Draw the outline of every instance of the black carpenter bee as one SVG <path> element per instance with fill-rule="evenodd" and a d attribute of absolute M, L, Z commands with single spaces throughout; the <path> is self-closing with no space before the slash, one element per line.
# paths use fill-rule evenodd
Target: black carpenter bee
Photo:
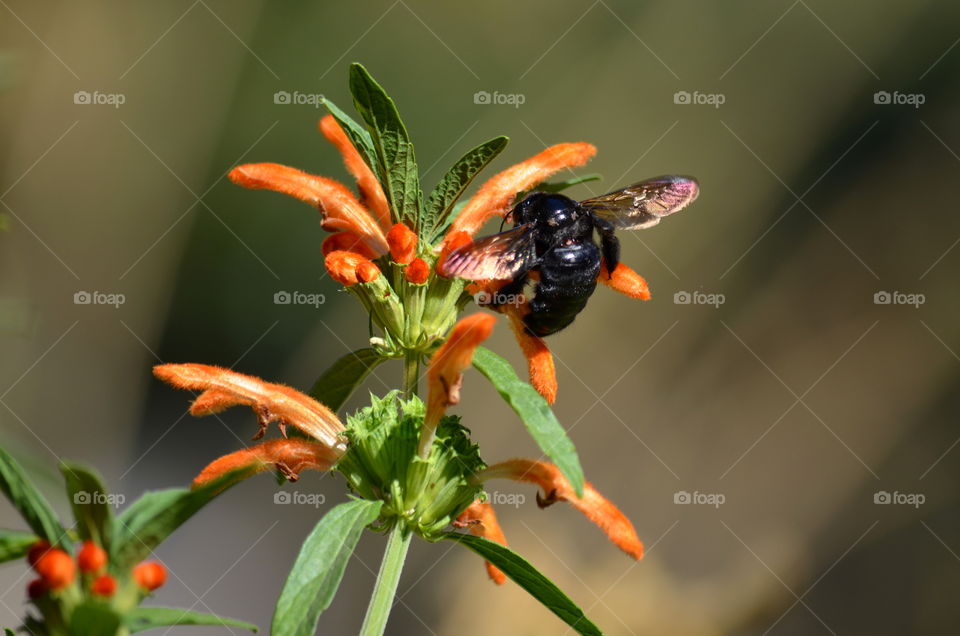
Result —
<path fill-rule="evenodd" d="M 540 337 L 556 333 L 570 325 L 594 292 L 601 269 L 601 255 L 610 273 L 619 263 L 620 243 L 614 231 L 646 229 L 658 224 L 662 218 L 680 210 L 695 200 L 699 192 L 698 182 L 693 178 L 677 176 L 663 176 L 637 183 L 626 188 L 578 202 L 559 193 L 533 192 L 520 201 L 506 217 L 515 223 L 513 229 L 479 239 L 450 253 L 441 267 L 443 276 L 455 276 L 472 280 L 509 280 L 492 299 L 491 305 L 502 304 L 512 298 L 523 298 L 523 291 L 532 274 L 536 274 L 537 282 L 524 319 L 526 330 Z M 594 229 L 599 236 L 600 246 L 594 239 Z"/>

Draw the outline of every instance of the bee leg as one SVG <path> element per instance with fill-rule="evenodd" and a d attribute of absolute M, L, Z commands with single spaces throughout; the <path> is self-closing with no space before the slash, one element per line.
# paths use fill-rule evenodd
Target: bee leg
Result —
<path fill-rule="evenodd" d="M 616 268 L 619 263 L 620 247 L 620 243 L 615 234 L 615 227 L 610 222 L 593 215 L 593 224 L 600 236 L 602 254 L 607 268 L 608 278 L 612 278 L 612 273 Z"/>

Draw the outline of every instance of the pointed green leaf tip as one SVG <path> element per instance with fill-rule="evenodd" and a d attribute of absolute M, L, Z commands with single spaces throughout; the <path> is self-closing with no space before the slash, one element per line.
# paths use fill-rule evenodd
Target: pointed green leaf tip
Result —
<path fill-rule="evenodd" d="M 531 436 L 541 449 L 557 466 L 570 483 L 578 497 L 583 497 L 584 476 L 575 447 L 560 424 L 546 400 L 531 386 L 519 378 L 511 365 L 506 360 L 484 347 L 478 347 L 473 358 L 473 364 L 494 386 L 503 398 L 522 420 Z"/>
<path fill-rule="evenodd" d="M 413 146 L 394 102 L 361 64 L 355 63 L 350 66 L 349 83 L 355 106 L 368 128 L 376 158 L 377 166 L 376 172 L 380 175 L 387 199 L 397 219 L 417 231 L 421 226 L 422 194 L 420 189 L 419 176 Z"/>
<path fill-rule="evenodd" d="M 305 636 L 315 633 L 320 615 L 330 605 L 342 579 L 347 564 L 357 544 L 363 528 L 375 521 L 379 517 L 382 501 L 353 500 L 336 506 L 321 519 L 304 543 L 278 599 L 270 632 L 275 636 Z"/>
<path fill-rule="evenodd" d="M 60 544 L 65 550 L 72 551 L 71 545 L 64 540 L 66 533 L 50 505 L 25 474 L 17 461 L 0 447 L 0 489 L 34 532 L 54 545 Z"/>
<path fill-rule="evenodd" d="M 582 609 L 578 606 L 550 580 L 523 558 L 506 547 L 486 539 L 470 535 L 450 532 L 445 534 L 443 538 L 461 543 L 497 567 L 509 578 L 516 583 L 578 633 L 587 636 L 602 636 L 600 629 L 586 617 Z"/>

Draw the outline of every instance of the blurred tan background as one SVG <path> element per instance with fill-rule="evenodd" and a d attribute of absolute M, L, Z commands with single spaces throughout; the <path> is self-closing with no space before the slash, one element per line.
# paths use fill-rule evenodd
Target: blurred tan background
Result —
<path fill-rule="evenodd" d="M 559 506 L 540 512 L 529 487 L 496 484 L 502 494 L 525 494 L 525 505 L 498 509 L 510 545 L 550 576 L 610 634 L 955 634 L 959 628 L 960 545 L 958 420 L 960 219 L 955 185 L 960 175 L 960 7 L 948 1 L 831 3 L 818 0 L 747 2 L 437 2 L 305 3 L 205 0 L 156 3 L 4 1 L 0 3 L 0 415 L 2 443 L 24 461 L 66 514 L 54 465 L 60 456 L 93 463 L 128 501 L 146 489 L 184 485 L 213 456 L 240 447 L 255 430 L 247 411 L 199 421 L 185 416 L 188 396 L 158 385 L 149 373 L 156 360 L 214 362 L 306 389 L 332 359 L 364 344 L 366 327 L 358 306 L 323 275 L 317 215 L 292 199 L 234 188 L 223 175 L 240 161 L 274 161 L 345 179 L 338 156 L 315 131 L 314 94 L 324 94 L 349 111 L 347 64 L 361 60 L 396 99 L 414 140 L 427 189 L 468 148 L 501 133 L 513 140 L 489 174 L 559 141 L 591 140 L 600 152 L 586 170 L 605 177 L 571 192 L 584 197 L 669 171 L 698 176 L 703 192 L 695 206 L 649 232 L 622 235 L 624 259 L 648 278 L 655 298 L 641 305 L 600 289 L 575 326 L 550 340 L 561 372 L 557 413 L 578 446 L 588 478 L 630 516 L 648 547 L 647 557 L 634 565 L 574 511 Z M 155 600 L 269 624 L 272 606 L 302 539 L 325 509 L 345 497 L 338 478 L 308 475 L 290 490 L 326 495 L 322 507 L 276 505 L 269 475 L 234 489 L 175 534 L 158 552 L 174 576 Z M 495 588 L 470 552 L 419 542 L 411 552 L 389 634 L 560 634 L 565 626 L 511 584 Z M 479 374 L 468 374 L 460 411 L 489 461 L 540 453 Z M 358 630 L 383 547 L 380 536 L 367 535 L 319 632 L 348 635 Z M 0 624 L 13 626 L 24 611 L 25 570 L 19 563 L 0 568 Z M 319 308 L 273 304 L 278 290 L 326 294 Z M 507 328 L 500 324 L 490 346 L 523 365 Z M 399 380 L 399 369 L 384 365 L 366 387 L 380 394 Z M 120 306 L 75 303 L 83 292 L 124 295 Z M 522 105 L 474 103 L 478 91 L 522 96 Z M 2 503 L 0 526 L 20 526 L 10 507 Z M 279 90 L 304 103 L 274 103 Z M 361 390 L 347 410 L 367 401 Z"/>

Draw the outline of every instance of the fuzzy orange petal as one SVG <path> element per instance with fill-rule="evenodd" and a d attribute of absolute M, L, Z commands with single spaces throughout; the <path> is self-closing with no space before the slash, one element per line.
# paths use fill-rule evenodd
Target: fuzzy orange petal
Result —
<path fill-rule="evenodd" d="M 370 210 L 379 223 L 381 228 L 386 229 L 390 227 L 391 221 L 390 209 L 385 194 L 379 181 L 332 115 L 327 115 L 320 120 L 319 127 L 322 134 L 335 146 L 342 156 L 346 168 L 356 180 L 362 199 L 363 204 Z"/>
<path fill-rule="evenodd" d="M 488 539 L 507 547 L 505 537 L 496 517 L 493 507 L 490 503 L 475 501 L 459 516 L 455 525 L 468 528 L 472 535 Z M 486 566 L 489 577 L 497 584 L 501 585 L 506 581 L 506 577 L 502 571 L 487 560 Z"/>
<path fill-rule="evenodd" d="M 328 272 L 332 279 L 343 285 L 347 286 L 356 285 L 359 281 L 357 273 L 360 266 L 366 263 L 374 264 L 360 253 L 344 250 L 336 250 L 326 255 L 325 260 L 325 265 Z"/>
<path fill-rule="evenodd" d="M 495 316 L 479 313 L 461 319 L 453 328 L 448 338 L 433 355 L 430 361 L 427 373 L 428 383 L 428 400 L 421 438 L 421 456 L 423 456 L 424 445 L 432 440 L 433 434 L 448 406 L 457 404 L 459 400 L 459 392 L 462 381 L 462 373 L 471 363 L 476 348 L 489 337 L 496 321 Z"/>
<path fill-rule="evenodd" d="M 359 283 L 367 283 L 375 281 L 381 275 L 381 271 L 377 265 L 370 261 L 362 261 L 356 268 L 356 276 Z"/>
<path fill-rule="evenodd" d="M 489 467 L 476 476 L 483 481 L 492 478 L 506 478 L 518 481 L 537 484 L 545 493 L 543 498 L 538 497 L 538 502 L 542 508 L 557 501 L 567 501 L 606 533 L 609 539 L 625 553 L 638 560 L 643 557 L 643 547 L 631 522 L 615 505 L 604 497 L 589 483 L 584 483 L 584 496 L 578 498 L 570 484 L 554 464 L 528 459 L 513 459 Z"/>
<path fill-rule="evenodd" d="M 649 300 L 651 296 L 647 283 L 644 278 L 628 266 L 622 263 L 618 264 L 610 276 L 606 264 L 602 262 L 600 273 L 597 280 L 614 290 L 629 297 L 644 300 Z"/>
<path fill-rule="evenodd" d="M 303 470 L 309 469 L 327 471 L 335 464 L 342 454 L 318 442 L 296 439 L 276 439 L 220 457 L 203 469 L 193 482 L 193 487 L 197 488 L 232 471 L 248 467 L 250 472 L 243 474 L 244 478 L 257 473 L 278 468 L 291 480 L 295 480 Z"/>
<path fill-rule="evenodd" d="M 378 258 L 378 254 L 366 246 L 358 236 L 350 232 L 343 231 L 334 233 L 324 239 L 321 246 L 321 252 L 326 257 L 330 252 L 338 250 L 344 250 L 356 252 L 370 259 Z"/>
<path fill-rule="evenodd" d="M 462 230 L 472 237 L 484 223 L 494 216 L 503 216 L 508 212 L 516 194 L 535 186 L 562 169 L 584 165 L 596 152 L 596 148 L 588 142 L 557 144 L 526 160 L 513 166 L 489 179 L 470 200 L 454 221 L 448 235 Z"/>
<path fill-rule="evenodd" d="M 288 386 L 266 382 L 258 378 L 211 365 L 189 363 L 159 365 L 154 367 L 154 376 L 178 388 L 203 391 L 199 399 L 198 415 L 217 412 L 234 405 L 253 406 L 264 426 L 267 421 L 275 420 L 294 426 L 323 444 L 343 452 L 343 443 L 339 436 L 344 430 L 344 426 L 333 412 L 312 398 Z"/>
<path fill-rule="evenodd" d="M 361 238 L 367 246 L 378 254 L 384 254 L 388 248 L 383 230 L 348 189 L 337 181 L 309 174 L 297 169 L 273 163 L 239 165 L 229 173 L 229 178 L 236 184 L 252 189 L 267 189 L 290 195 L 318 208 L 323 216 L 322 227 L 329 231 L 349 231 Z"/>
<path fill-rule="evenodd" d="M 421 285 L 427 282 L 430 275 L 430 266 L 422 259 L 418 257 L 413 259 L 410 263 L 404 270 L 404 275 L 407 281 L 416 285 Z"/>
<path fill-rule="evenodd" d="M 530 383 L 550 404 L 554 403 L 557 397 L 558 387 L 555 365 L 552 354 L 543 339 L 529 333 L 526 329 L 522 319 L 522 312 L 514 306 L 507 306 L 506 312 L 517 341 L 527 359 Z"/>
<path fill-rule="evenodd" d="M 389 247 L 392 260 L 399 264 L 408 264 L 415 258 L 418 239 L 417 235 L 403 223 L 397 223 L 391 228 L 387 234 L 387 242 Z"/>

